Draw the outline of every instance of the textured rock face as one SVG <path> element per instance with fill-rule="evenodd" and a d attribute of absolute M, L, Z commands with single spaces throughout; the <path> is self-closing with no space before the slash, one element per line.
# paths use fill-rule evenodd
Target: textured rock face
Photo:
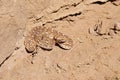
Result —
<path fill-rule="evenodd" d="M 30 2 L 22 0 L 21 1 L 11 0 L 1 0 L 0 3 L 0 12 L 1 10 L 0 14 L 1 18 L 0 16 L 0 36 L 1 34 L 0 41 L 1 42 L 0 49 L 1 52 L 0 57 L 0 63 L 2 63 L 4 59 L 12 53 L 14 52 L 15 47 L 16 43 L 19 39 L 23 37 L 23 33 L 25 29 L 25 25 L 28 17 L 32 15 L 34 15 L 30 13 L 34 13 L 38 12 L 38 10 L 40 11 L 46 7 L 47 5 L 48 7 L 48 5 L 45 0 L 41 1 L 43 0 L 38 1 L 38 4 L 35 0 L 33 4 L 29 4 L 31 3 Z M 33 7 L 30 5 L 35 5 L 34 4 L 37 5 Z M 44 4 L 44 6 L 41 5 Z"/>
<path fill-rule="evenodd" d="M 1 42 L 0 47 L 0 52 L 1 50 L 0 55 L 0 63 L 7 57 L 5 56 L 9 56 L 14 50 L 15 45 L 16 41 L 16 35 L 17 37 L 16 33 L 17 35 L 17 30 L 18 28 L 16 23 L 14 19 L 13 19 L 8 16 L 6 18 L 6 16 L 0 19 L 0 26 L 1 24 L 0 29 L 0 44 Z"/>
<path fill-rule="evenodd" d="M 0 0 L 0 57 L 0 80 L 119 80 L 120 78 L 120 40 L 120 32 L 119 28 L 120 18 L 119 12 L 120 14 L 120 0 Z M 73 47 L 69 50 L 63 50 L 57 47 L 52 46 L 53 50 L 49 51 L 43 50 L 39 48 L 37 49 L 37 53 L 35 54 L 28 53 L 25 49 L 24 43 L 24 39 L 28 32 L 36 26 L 52 27 L 54 30 L 59 31 L 65 34 L 73 40 Z M 58 41 L 64 39 L 60 37 L 57 37 Z M 46 36 L 50 38 L 50 36 L 45 34 Z M 45 37 L 43 40 L 47 38 Z M 48 41 L 51 39 L 47 39 Z"/>

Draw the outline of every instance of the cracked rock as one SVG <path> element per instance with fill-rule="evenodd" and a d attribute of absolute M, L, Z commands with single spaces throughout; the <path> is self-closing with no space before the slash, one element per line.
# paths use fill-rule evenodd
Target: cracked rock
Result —
<path fill-rule="evenodd" d="M 104 3 L 108 1 L 109 0 L 84 0 L 85 5 L 86 4 L 89 4 L 99 2 Z"/>
<path fill-rule="evenodd" d="M 120 4 L 120 0 L 116 0 L 112 2 L 114 5 L 119 6 Z"/>

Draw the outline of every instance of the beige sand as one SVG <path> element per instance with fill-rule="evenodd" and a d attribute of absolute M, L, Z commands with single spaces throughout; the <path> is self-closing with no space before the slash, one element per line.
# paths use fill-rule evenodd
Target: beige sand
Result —
<path fill-rule="evenodd" d="M 116 29 L 113 24 L 120 23 L 120 0 L 115 0 L 117 1 L 111 0 L 74 0 L 0 0 L 0 53 L 0 80 L 120 80 L 120 26 L 119 24 Z M 38 47 L 37 54 L 33 55 L 31 53 L 27 53 L 24 46 L 23 42 L 27 32 L 37 25 L 43 25 L 46 27 L 52 27 L 57 30 L 69 36 L 73 40 L 74 44 L 72 49 L 68 50 L 64 50 L 58 47 L 59 46 L 54 46 L 53 50 L 49 51 L 42 50 L 42 49 Z"/>

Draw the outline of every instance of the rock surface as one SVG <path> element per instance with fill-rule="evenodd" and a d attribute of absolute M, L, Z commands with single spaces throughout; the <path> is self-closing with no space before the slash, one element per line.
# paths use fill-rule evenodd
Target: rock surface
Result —
<path fill-rule="evenodd" d="M 120 11 L 119 0 L 113 1 L 115 0 L 95 0 L 98 1 L 104 1 L 104 4 L 98 3 L 91 4 L 90 0 L 0 0 L 0 43 L 1 41 L 0 48 L 1 51 L 0 56 L 0 80 L 120 80 L 120 32 L 119 27 L 117 28 L 114 27 L 116 23 L 120 23 Z M 73 40 L 73 47 L 69 50 L 63 50 L 55 46 L 54 46 L 53 50 L 49 51 L 43 50 L 39 47 L 36 54 L 28 53 L 25 49 L 24 43 L 24 39 L 28 32 L 34 27 L 37 26 L 51 27 L 58 31 L 59 31 L 68 36 Z"/>

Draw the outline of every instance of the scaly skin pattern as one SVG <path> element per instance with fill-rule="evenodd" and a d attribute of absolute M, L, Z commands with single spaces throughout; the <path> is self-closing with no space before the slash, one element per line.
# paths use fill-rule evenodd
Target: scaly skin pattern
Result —
<path fill-rule="evenodd" d="M 63 49 L 68 50 L 72 48 L 73 44 L 73 40 L 66 35 L 62 34 L 62 33 L 57 31 L 52 28 L 49 28 L 41 26 L 36 26 L 38 27 L 34 27 L 31 31 L 30 30 L 27 36 L 25 37 L 24 44 L 27 51 L 30 52 L 36 51 L 37 47 L 40 47 L 46 50 L 52 50 L 56 43 L 58 45 Z"/>

